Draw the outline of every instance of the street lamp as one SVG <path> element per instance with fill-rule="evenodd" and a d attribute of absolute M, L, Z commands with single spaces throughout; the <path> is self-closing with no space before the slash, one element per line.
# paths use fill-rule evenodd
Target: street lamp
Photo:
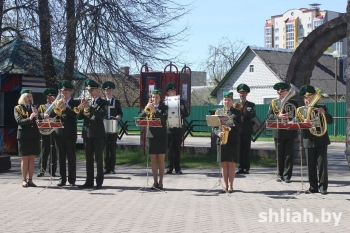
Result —
<path fill-rule="evenodd" d="M 332 54 L 332 55 L 335 59 L 335 98 L 334 113 L 334 117 L 338 116 L 337 115 L 337 82 L 338 70 L 337 65 L 338 67 L 338 59 L 340 56 L 340 55 L 339 51 L 335 50 Z M 337 121 L 335 117 L 334 124 L 334 136 L 337 136 Z"/>

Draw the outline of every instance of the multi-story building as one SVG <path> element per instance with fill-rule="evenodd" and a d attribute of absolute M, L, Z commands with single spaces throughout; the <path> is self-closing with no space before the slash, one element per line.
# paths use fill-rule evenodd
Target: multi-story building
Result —
<path fill-rule="evenodd" d="M 264 34 L 264 43 L 265 47 L 280 48 L 291 49 L 295 49 L 302 40 L 303 38 L 308 36 L 312 31 L 321 25 L 339 16 L 343 13 L 325 10 L 320 10 L 320 4 L 314 3 L 316 4 L 309 4 L 310 8 L 291 9 L 280 15 L 271 16 L 271 19 L 266 20 Z M 342 54 L 346 55 L 347 51 L 347 47 L 346 38 L 332 45 L 329 52 L 337 50 Z"/>

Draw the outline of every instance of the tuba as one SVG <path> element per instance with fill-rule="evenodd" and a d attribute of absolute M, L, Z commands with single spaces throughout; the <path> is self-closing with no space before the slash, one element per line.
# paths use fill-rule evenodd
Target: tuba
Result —
<path fill-rule="evenodd" d="M 309 119 L 313 127 L 309 129 L 310 133 L 314 135 L 315 136 L 320 137 L 324 135 L 326 133 L 327 129 L 327 123 L 325 115 L 323 114 L 318 113 L 317 108 L 314 107 L 317 103 L 322 97 L 328 97 L 328 95 L 321 90 L 322 89 L 315 87 L 316 92 L 313 96 L 307 107 L 307 117 L 305 118 Z"/>

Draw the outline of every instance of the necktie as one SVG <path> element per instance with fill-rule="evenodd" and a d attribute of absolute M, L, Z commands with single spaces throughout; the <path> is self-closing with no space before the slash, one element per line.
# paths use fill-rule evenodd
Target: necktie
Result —
<path fill-rule="evenodd" d="M 95 100 L 93 100 L 93 104 L 92 105 L 96 104 L 95 103 Z"/>

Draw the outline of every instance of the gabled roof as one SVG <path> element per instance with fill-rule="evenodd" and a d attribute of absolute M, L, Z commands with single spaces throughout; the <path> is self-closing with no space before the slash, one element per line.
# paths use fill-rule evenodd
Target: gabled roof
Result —
<path fill-rule="evenodd" d="M 16 74 L 28 76 L 33 76 L 37 77 L 44 76 L 42 64 L 41 59 L 41 54 L 40 50 L 27 42 L 20 39 L 15 39 L 0 47 L 0 74 Z M 54 62 L 56 73 L 58 78 L 62 78 L 63 73 L 64 69 L 64 62 L 58 59 L 54 58 Z M 89 77 L 74 69 L 74 73 L 73 80 L 83 80 Z"/>
<path fill-rule="evenodd" d="M 253 52 L 276 76 L 282 80 L 280 81 L 285 81 L 288 68 L 290 62 L 294 52 L 294 50 L 282 49 L 270 48 L 266 48 L 251 46 L 247 46 L 246 49 L 238 60 L 234 65 L 228 72 L 221 81 L 211 93 L 211 96 L 217 96 L 217 92 L 225 83 L 230 77 L 247 55 L 249 52 Z M 328 94 L 334 93 L 334 78 L 335 62 L 333 56 L 325 53 L 321 56 L 316 64 L 314 69 L 310 80 L 310 84 L 321 88 Z M 346 93 L 346 89 L 345 80 L 338 75 L 337 86 L 337 92 L 341 95 Z"/>

